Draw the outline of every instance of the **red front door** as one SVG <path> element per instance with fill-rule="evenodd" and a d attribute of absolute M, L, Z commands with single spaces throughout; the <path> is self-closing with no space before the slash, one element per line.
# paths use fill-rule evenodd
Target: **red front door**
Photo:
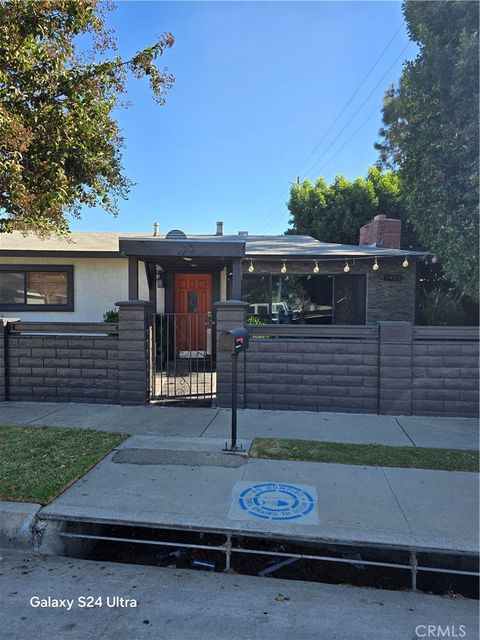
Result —
<path fill-rule="evenodd" d="M 205 352 L 207 348 L 207 330 L 212 304 L 212 281 L 211 274 L 182 274 L 176 273 L 174 280 L 174 311 L 177 315 L 176 322 L 176 347 L 177 355 L 180 351 L 189 352 L 200 351 Z"/>

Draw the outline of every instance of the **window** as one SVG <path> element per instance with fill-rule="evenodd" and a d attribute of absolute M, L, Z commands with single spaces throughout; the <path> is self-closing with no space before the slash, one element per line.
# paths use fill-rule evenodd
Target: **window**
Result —
<path fill-rule="evenodd" d="M 255 275 L 245 274 L 242 278 L 242 299 L 249 303 L 248 314 L 248 319 L 259 322 L 270 322 L 270 308 L 271 284 L 269 275 Z"/>
<path fill-rule="evenodd" d="M 255 323 L 333 324 L 365 324 L 366 279 L 364 275 L 264 275 L 244 274 L 242 278 L 242 299 L 249 303 L 248 321 Z"/>
<path fill-rule="evenodd" d="M 0 310 L 18 311 L 23 310 L 34 310 L 35 306 L 44 311 L 56 310 L 73 311 L 73 266 L 34 266 L 0 265 Z"/>

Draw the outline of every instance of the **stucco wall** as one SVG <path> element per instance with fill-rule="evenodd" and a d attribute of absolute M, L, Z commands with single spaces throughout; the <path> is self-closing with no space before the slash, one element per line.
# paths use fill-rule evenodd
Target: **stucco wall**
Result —
<path fill-rule="evenodd" d="M 0 264 L 30 265 L 74 265 L 74 312 L 61 311 L 48 312 L 37 307 L 34 311 L 0 311 L 0 315 L 19 317 L 23 320 L 49 322 L 101 322 L 104 312 L 114 308 L 114 302 L 128 299 L 128 260 L 121 258 L 63 258 L 7 257 L 1 256 Z M 148 300 L 148 287 L 143 263 L 139 262 L 139 295 L 141 299 Z"/>
<path fill-rule="evenodd" d="M 349 259 L 350 270 L 349 275 L 367 274 L 367 281 L 366 320 L 368 324 L 374 324 L 379 320 L 415 322 L 415 298 L 416 264 L 412 259 L 408 268 L 402 268 L 402 260 L 384 260 L 380 258 L 378 262 L 380 267 L 378 271 L 372 271 L 373 260 L 357 260 L 354 265 Z M 270 273 L 280 275 L 281 261 L 266 261 L 254 260 L 255 275 Z M 311 274 L 314 264 L 314 260 L 306 262 L 287 261 L 288 275 L 300 275 Z M 320 275 L 343 274 L 344 262 L 323 260 L 318 262 L 320 269 Z M 399 274 L 403 278 L 399 281 L 389 281 L 384 279 L 385 274 Z M 248 273 L 249 262 L 245 262 L 243 266 L 244 273 Z"/>

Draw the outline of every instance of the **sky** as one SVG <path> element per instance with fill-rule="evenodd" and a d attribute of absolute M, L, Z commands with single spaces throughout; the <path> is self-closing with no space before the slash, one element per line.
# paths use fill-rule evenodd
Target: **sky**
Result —
<path fill-rule="evenodd" d="M 146 80 L 129 80 L 127 97 L 132 106 L 114 112 L 124 135 L 123 164 L 126 176 L 135 182 L 128 199 L 119 203 L 119 216 L 114 219 L 100 208 L 83 210 L 81 221 L 72 220 L 72 231 L 151 232 L 154 222 L 159 222 L 161 234 L 178 227 L 187 233 L 215 233 L 215 221 L 223 221 L 225 234 L 246 230 L 250 233 L 281 234 L 287 229 L 289 217 L 286 205 L 290 183 L 298 178 L 315 180 L 322 175 L 328 182 L 340 173 L 350 179 L 365 175 L 378 156 L 374 146 L 381 123 L 381 108 L 384 92 L 399 78 L 404 61 L 416 57 L 415 45 L 408 40 L 399 2 L 221 2 L 119 1 L 116 10 L 107 15 L 107 26 L 115 31 L 120 56 L 127 58 L 155 41 L 157 36 L 166 31 L 173 33 L 176 44 L 159 60 L 177 79 L 163 106 L 155 104 Z"/>

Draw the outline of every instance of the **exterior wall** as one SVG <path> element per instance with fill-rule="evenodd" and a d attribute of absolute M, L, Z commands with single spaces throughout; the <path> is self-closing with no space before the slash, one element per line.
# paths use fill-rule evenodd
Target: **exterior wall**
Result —
<path fill-rule="evenodd" d="M 402 267 L 402 259 L 396 260 L 390 259 L 386 260 L 379 259 L 379 271 L 372 271 L 373 260 L 359 260 L 354 264 L 350 261 L 350 275 L 367 274 L 367 284 L 366 319 L 367 324 L 374 324 L 380 320 L 414 322 L 415 314 L 416 265 L 414 260 L 410 261 L 410 266 L 406 269 Z M 268 261 L 254 260 L 255 274 L 280 274 L 281 261 Z M 314 260 L 306 262 L 297 261 L 287 261 L 288 275 L 307 275 L 312 273 Z M 344 262 L 320 260 L 319 265 L 321 275 L 338 274 L 343 274 Z M 385 274 L 402 275 L 402 281 L 388 281 L 384 279 Z M 244 262 L 243 267 L 243 272 L 248 273 L 249 262 Z"/>
<path fill-rule="evenodd" d="M 10 335 L 8 339 L 9 367 L 9 400 L 116 403 L 118 399 L 118 336 L 95 337 L 91 335 L 75 336 L 45 335 Z"/>
<path fill-rule="evenodd" d="M 413 414 L 438 415 L 477 415 L 479 398 L 479 347 L 478 343 L 466 342 L 460 340 L 445 342 L 422 340 L 413 342 L 412 357 L 413 374 L 412 381 L 412 410 Z"/>
<path fill-rule="evenodd" d="M 412 260 L 408 268 L 403 268 L 401 262 L 392 260 L 383 269 L 383 264 L 379 260 L 380 268 L 376 273 L 370 269 L 367 280 L 367 324 L 374 324 L 380 321 L 402 321 L 414 323 L 415 317 L 416 263 Z M 387 281 L 383 278 L 386 273 L 400 275 L 404 278 L 400 282 L 392 281 Z"/>
<path fill-rule="evenodd" d="M 12 311 L 4 312 L 0 311 L 0 315 L 19 318 L 25 321 L 34 322 L 101 322 L 104 314 L 108 309 L 113 309 L 117 300 L 122 300 L 128 297 L 128 260 L 121 258 L 59 258 L 9 257 L 1 256 L 0 264 L 30 265 L 74 265 L 74 311 L 47 311 L 39 309 L 34 311 Z M 143 263 L 139 263 L 139 294 L 142 299 L 148 299 L 148 287 Z"/>

